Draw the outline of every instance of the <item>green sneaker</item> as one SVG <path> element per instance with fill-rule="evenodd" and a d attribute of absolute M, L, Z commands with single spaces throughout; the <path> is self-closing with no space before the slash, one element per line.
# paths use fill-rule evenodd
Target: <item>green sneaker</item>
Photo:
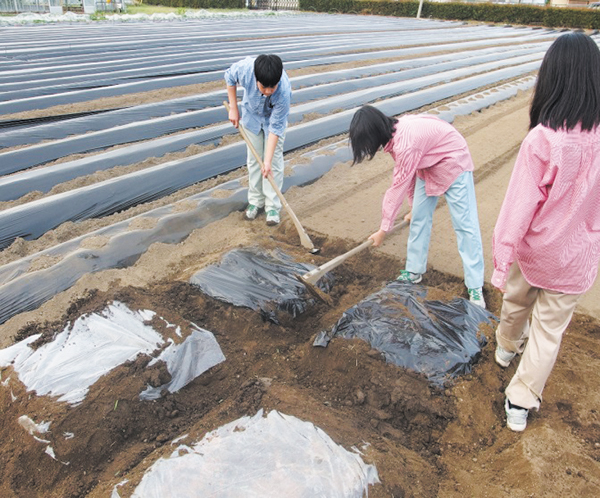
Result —
<path fill-rule="evenodd" d="M 261 208 L 255 205 L 251 204 L 249 204 L 246 209 L 245 214 L 246 219 L 251 220 L 252 220 L 256 219 L 257 215 L 258 215 Z"/>
<path fill-rule="evenodd" d="M 277 210 L 272 209 L 267 212 L 266 223 L 270 226 L 276 225 L 280 223 L 280 216 Z"/>
<path fill-rule="evenodd" d="M 397 278 L 397 281 L 405 283 L 414 283 L 412 284 L 420 283 L 422 280 L 422 274 L 414 273 L 410 272 L 406 270 L 401 270 L 400 274 Z"/>
<path fill-rule="evenodd" d="M 486 308 L 486 304 L 483 296 L 483 292 L 481 287 L 479 288 L 472 288 L 468 289 L 468 293 L 470 302 L 484 309 Z"/>

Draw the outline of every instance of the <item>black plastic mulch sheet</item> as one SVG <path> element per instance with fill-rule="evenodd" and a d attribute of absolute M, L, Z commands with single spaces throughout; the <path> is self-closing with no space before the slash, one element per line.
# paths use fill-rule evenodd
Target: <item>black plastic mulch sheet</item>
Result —
<path fill-rule="evenodd" d="M 449 380 L 470 372 L 479 357 L 482 348 L 487 342 L 485 336 L 478 331 L 481 323 L 491 323 L 492 319 L 498 320 L 494 315 L 462 298 L 456 298 L 449 302 L 424 300 L 428 288 L 419 285 L 394 282 L 346 311 L 330 332 L 320 334 L 313 345 L 325 346 L 332 337 L 358 338 L 368 342 L 371 346 L 384 354 L 386 361 L 425 375 L 434 384 L 442 386 Z"/>
<path fill-rule="evenodd" d="M 313 265 L 295 262 L 290 256 L 280 250 L 267 250 L 255 247 L 232 250 L 224 256 L 219 264 L 206 267 L 192 276 L 189 282 L 200 287 L 204 293 L 216 299 L 238 306 L 246 307 L 260 312 L 266 319 L 278 324 L 277 312 L 282 311 L 296 317 L 315 304 L 315 300 L 304 285 L 294 276 L 305 274 L 316 267 Z M 319 289 L 328 293 L 333 283 L 333 279 L 328 273 L 318 283 Z"/>

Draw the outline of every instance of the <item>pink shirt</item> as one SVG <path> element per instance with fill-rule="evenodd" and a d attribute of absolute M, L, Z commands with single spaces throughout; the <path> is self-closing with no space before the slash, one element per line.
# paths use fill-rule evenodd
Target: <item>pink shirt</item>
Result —
<path fill-rule="evenodd" d="M 493 260 L 495 270 L 492 277 L 493 286 L 504 288 L 510 265 L 516 260 L 527 283 L 535 287 L 568 294 L 581 294 L 592 286 L 596 278 L 600 256 L 600 128 L 590 132 L 582 132 L 578 126 L 569 132 L 563 130 L 557 131 L 538 125 L 530 131 L 522 144 L 495 227 L 493 238 Z"/>
<path fill-rule="evenodd" d="M 392 138 L 388 144 L 384 147 L 384 151 L 389 152 L 395 161 L 392 184 L 385 194 L 383 200 L 381 230 L 388 232 L 393 226 L 394 221 L 407 194 L 411 206 L 414 193 L 414 188 L 417 174 L 425 183 L 425 189 L 428 196 L 440 196 L 445 193 L 459 175 L 465 171 L 473 171 L 474 167 L 466 141 L 452 125 L 432 115 L 419 114 L 421 115 L 405 115 L 399 118 Z"/>

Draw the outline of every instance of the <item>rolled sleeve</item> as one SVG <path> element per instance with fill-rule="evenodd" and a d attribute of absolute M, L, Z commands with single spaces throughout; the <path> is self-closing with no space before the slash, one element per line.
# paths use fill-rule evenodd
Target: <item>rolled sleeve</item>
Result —
<path fill-rule="evenodd" d="M 492 285 L 499 289 L 504 289 L 506 286 L 506 284 L 508 276 L 508 271 L 498 270 L 500 269 L 495 269 L 493 273 L 491 281 Z"/>
<path fill-rule="evenodd" d="M 246 58 L 233 64 L 225 71 L 224 78 L 227 86 L 235 86 L 239 84 L 243 86 L 247 85 L 247 81 L 253 73 L 254 67 L 254 59 L 250 58 Z"/>
<path fill-rule="evenodd" d="M 282 137 L 285 133 L 287 126 L 287 115 L 289 112 L 284 115 L 280 115 L 274 111 L 269 121 L 269 127 L 268 131 L 278 136 L 278 137 Z"/>
<path fill-rule="evenodd" d="M 227 69 L 224 75 L 224 78 L 227 86 L 236 86 L 238 82 L 237 78 L 234 74 L 231 67 Z"/>

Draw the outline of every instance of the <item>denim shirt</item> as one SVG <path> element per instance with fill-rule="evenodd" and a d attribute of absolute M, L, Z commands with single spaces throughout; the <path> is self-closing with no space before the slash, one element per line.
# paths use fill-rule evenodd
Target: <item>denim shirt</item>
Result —
<path fill-rule="evenodd" d="M 287 121 L 290 109 L 291 95 L 291 85 L 287 75 L 284 70 L 276 90 L 271 96 L 266 97 L 258 90 L 256 78 L 254 72 L 254 65 L 255 57 L 247 57 L 231 66 L 225 73 L 224 77 L 227 85 L 232 86 L 238 85 L 244 88 L 244 93 L 241 105 L 241 122 L 244 127 L 255 134 L 259 134 L 262 128 L 267 135 L 270 131 L 279 137 L 284 136 L 287 125 Z"/>

